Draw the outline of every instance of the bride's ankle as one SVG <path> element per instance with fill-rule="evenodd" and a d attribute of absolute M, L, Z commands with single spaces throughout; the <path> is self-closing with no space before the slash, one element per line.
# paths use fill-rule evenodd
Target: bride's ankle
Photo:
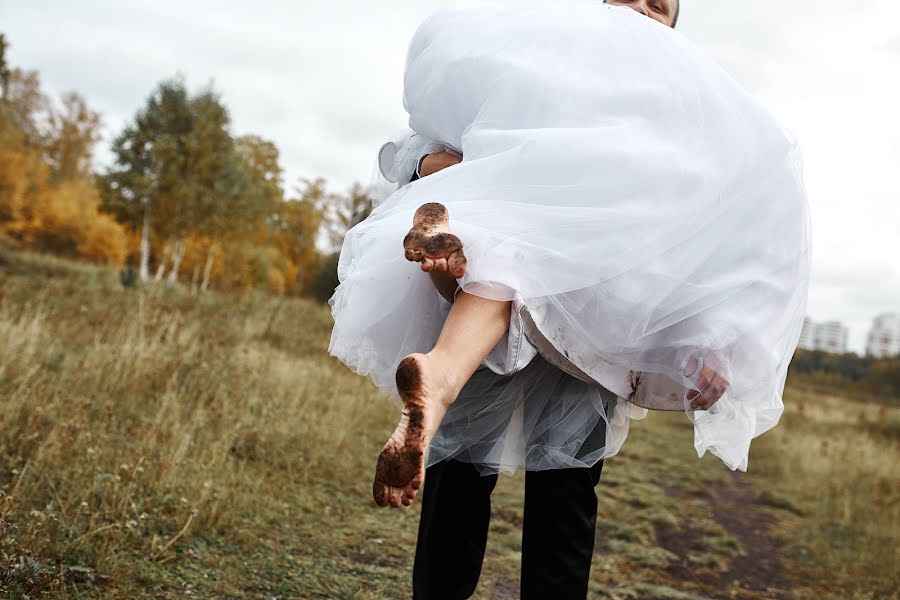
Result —
<path fill-rule="evenodd" d="M 449 356 L 435 349 L 425 355 L 428 360 L 428 367 L 431 371 L 432 379 L 432 385 L 436 386 L 440 390 L 439 395 L 440 401 L 447 407 L 453 403 L 466 382 L 465 379 L 458 374 L 458 369 L 454 368 L 455 364 L 453 356 Z"/>

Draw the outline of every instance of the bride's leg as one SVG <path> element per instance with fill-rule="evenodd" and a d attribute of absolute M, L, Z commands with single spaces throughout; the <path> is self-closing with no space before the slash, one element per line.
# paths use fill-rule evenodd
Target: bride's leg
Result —
<path fill-rule="evenodd" d="M 380 506 L 410 505 L 422 483 L 425 469 L 425 452 L 446 411 L 464 385 L 509 328 L 510 302 L 490 300 L 462 292 L 457 297 L 446 320 L 434 349 L 426 354 L 413 354 L 403 360 L 397 370 L 397 387 L 404 405 L 400 422 L 378 459 L 373 490 L 375 501 Z"/>

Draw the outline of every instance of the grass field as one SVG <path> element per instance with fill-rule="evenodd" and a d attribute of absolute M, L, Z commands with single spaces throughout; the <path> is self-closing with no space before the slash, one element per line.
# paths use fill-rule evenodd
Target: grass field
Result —
<path fill-rule="evenodd" d="M 8 598 L 407 598 L 419 508 L 379 511 L 369 497 L 376 454 L 396 423 L 397 411 L 369 384 L 326 355 L 330 318 L 326 308 L 308 301 L 259 295 L 193 295 L 179 287 L 122 288 L 116 272 L 60 260 L 0 250 L 0 588 Z M 622 453 L 608 461 L 598 491 L 601 504 L 590 596 L 620 599 L 780 598 L 897 599 L 900 538 L 900 410 L 788 388 L 784 422 L 753 444 L 749 474 L 732 475 L 712 456 L 697 461 L 685 416 L 655 414 L 634 426 Z M 502 477 L 495 493 L 491 537 L 477 598 L 517 598 L 522 491 L 522 477 Z"/>

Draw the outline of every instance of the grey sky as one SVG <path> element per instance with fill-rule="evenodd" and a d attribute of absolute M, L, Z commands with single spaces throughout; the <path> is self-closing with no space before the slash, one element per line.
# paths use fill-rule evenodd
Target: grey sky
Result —
<path fill-rule="evenodd" d="M 370 178 L 379 144 L 406 124 L 401 102 L 404 49 L 418 22 L 433 10 L 454 2 L 398 0 L 378 3 L 359 0 L 157 1 L 117 0 L 0 0 L 0 29 L 12 41 L 11 63 L 40 72 L 45 88 L 53 94 L 75 89 L 105 116 L 107 142 L 135 112 L 158 81 L 181 71 L 193 89 L 212 81 L 231 110 L 235 134 L 256 133 L 278 143 L 290 188 L 298 177 L 324 176 L 336 189 Z M 840 319 L 851 327 L 851 348 L 860 352 L 873 315 L 900 309 L 900 5 L 895 0 L 684 0 L 679 30 L 709 52 L 798 136 L 805 156 L 806 178 L 813 218 L 814 264 L 809 313 L 815 320 Z"/>

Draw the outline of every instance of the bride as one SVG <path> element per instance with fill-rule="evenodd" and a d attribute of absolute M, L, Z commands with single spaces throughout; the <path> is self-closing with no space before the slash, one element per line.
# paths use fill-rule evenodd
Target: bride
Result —
<path fill-rule="evenodd" d="M 404 403 L 401 422 L 379 459 L 374 492 L 379 505 L 398 496 L 408 505 L 416 495 L 427 465 L 452 457 L 477 464 L 486 472 L 551 469 L 589 465 L 616 452 L 624 440 L 629 417 L 642 415 L 642 409 L 685 410 L 694 422 L 696 451 L 715 453 L 729 468 L 746 470 L 750 440 L 778 423 L 787 367 L 797 343 L 805 309 L 809 272 L 809 224 L 798 151 L 792 137 L 719 67 L 681 35 L 626 8 L 579 0 L 440 12 L 423 23 L 412 40 L 406 66 L 404 103 L 420 143 L 435 144 L 464 157 L 461 163 L 398 190 L 346 236 L 339 265 L 340 285 L 331 301 L 335 325 L 329 351 Z M 546 364 L 613 393 L 613 401 L 574 395 L 547 409 Z M 517 383 L 488 400 L 469 384 L 488 369 Z M 409 139 L 393 148 L 395 171 L 414 153 Z M 589 434 L 601 420 L 607 423 L 605 440 L 591 440 Z"/>

